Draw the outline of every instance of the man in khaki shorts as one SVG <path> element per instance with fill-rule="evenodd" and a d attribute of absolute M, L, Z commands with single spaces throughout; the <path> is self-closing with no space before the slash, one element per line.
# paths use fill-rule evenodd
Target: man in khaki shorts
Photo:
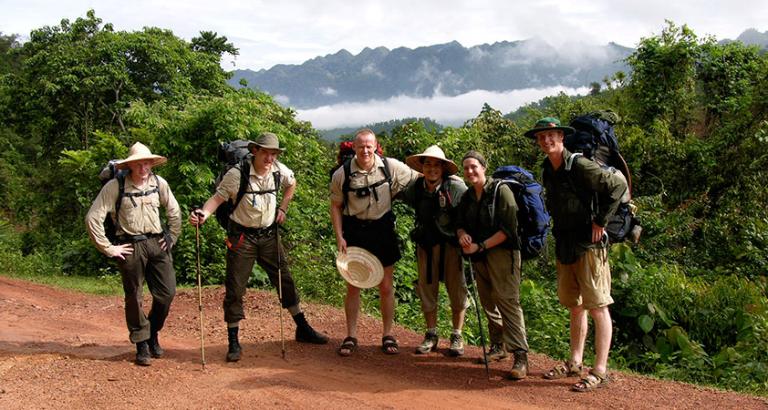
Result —
<path fill-rule="evenodd" d="M 627 187 L 615 174 L 603 169 L 595 162 L 577 154 L 573 154 L 564 148 L 564 135 L 574 133 L 573 128 L 561 126 L 557 118 L 547 117 L 538 121 L 534 128 L 524 134 L 534 139 L 547 157 L 543 164 L 543 184 L 546 190 L 546 205 L 554 221 L 553 233 L 556 240 L 558 295 L 560 302 L 570 310 L 570 360 L 546 372 L 543 378 L 552 379 L 582 375 L 582 363 L 585 341 L 588 329 L 587 311 L 595 323 L 595 361 L 593 369 L 570 388 L 574 391 L 585 392 L 600 387 L 608 381 L 607 363 L 612 335 L 612 324 L 608 306 L 614 302 L 610 294 L 611 279 L 607 253 L 608 245 L 605 227 L 609 217 L 615 212 Z"/>

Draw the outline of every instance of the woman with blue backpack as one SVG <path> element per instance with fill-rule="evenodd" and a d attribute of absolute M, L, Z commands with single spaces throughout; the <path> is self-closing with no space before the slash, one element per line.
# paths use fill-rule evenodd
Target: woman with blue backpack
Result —
<path fill-rule="evenodd" d="M 462 159 L 465 180 L 469 188 L 463 196 L 458 206 L 457 236 L 463 253 L 469 257 L 481 303 L 488 319 L 491 350 L 484 361 L 508 359 L 508 350 L 514 354 L 514 365 L 507 377 L 516 380 L 526 378 L 528 365 L 528 346 L 522 308 L 520 304 L 521 258 L 517 216 L 518 207 L 513 193 L 507 184 L 499 185 L 500 181 L 486 177 L 487 162 L 478 151 L 469 151 Z"/>

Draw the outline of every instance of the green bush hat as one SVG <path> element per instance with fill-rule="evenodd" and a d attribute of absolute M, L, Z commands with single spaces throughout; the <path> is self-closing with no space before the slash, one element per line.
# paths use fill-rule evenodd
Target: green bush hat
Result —
<path fill-rule="evenodd" d="M 284 153 L 285 149 L 284 148 L 280 148 L 279 145 L 278 137 L 274 134 L 270 132 L 264 132 L 255 141 L 248 144 L 248 149 L 251 150 L 255 147 L 257 147 L 274 150 L 278 150 Z"/>
<path fill-rule="evenodd" d="M 535 139 L 538 132 L 549 130 L 558 130 L 562 131 L 566 135 L 574 134 L 575 130 L 571 127 L 565 126 L 561 126 L 560 120 L 556 118 L 552 117 L 544 117 L 536 122 L 534 128 L 527 131 L 524 135 L 529 138 Z"/>

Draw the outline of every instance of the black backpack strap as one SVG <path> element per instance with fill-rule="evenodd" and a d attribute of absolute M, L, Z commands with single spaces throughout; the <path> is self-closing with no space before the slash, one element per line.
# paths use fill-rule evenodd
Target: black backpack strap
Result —
<path fill-rule="evenodd" d="M 122 202 L 122 200 L 125 195 L 125 174 L 117 173 L 115 177 L 118 182 L 118 194 L 115 205 L 115 232 L 121 230 L 120 223 L 120 214 L 119 214 Z"/>
<path fill-rule="evenodd" d="M 343 209 L 346 209 L 348 204 L 348 195 L 351 190 L 350 187 L 351 165 L 351 162 L 354 157 L 345 160 L 342 166 L 344 174 L 344 179 L 342 184 L 343 204 Z"/>
<path fill-rule="evenodd" d="M 236 166 L 240 171 L 240 179 L 238 191 L 234 202 L 231 209 L 234 211 L 241 201 L 245 194 L 249 182 L 250 168 L 250 157 L 246 157 Z"/>

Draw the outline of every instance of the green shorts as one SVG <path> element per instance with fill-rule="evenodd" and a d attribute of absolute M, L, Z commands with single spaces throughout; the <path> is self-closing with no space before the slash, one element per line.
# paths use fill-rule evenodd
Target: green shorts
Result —
<path fill-rule="evenodd" d="M 590 248 L 572 264 L 562 264 L 558 261 L 556 265 L 558 285 L 558 297 L 561 304 L 569 308 L 581 305 L 586 310 L 607 306 L 615 302 L 610 294 L 611 286 L 611 278 L 607 248 Z"/>

